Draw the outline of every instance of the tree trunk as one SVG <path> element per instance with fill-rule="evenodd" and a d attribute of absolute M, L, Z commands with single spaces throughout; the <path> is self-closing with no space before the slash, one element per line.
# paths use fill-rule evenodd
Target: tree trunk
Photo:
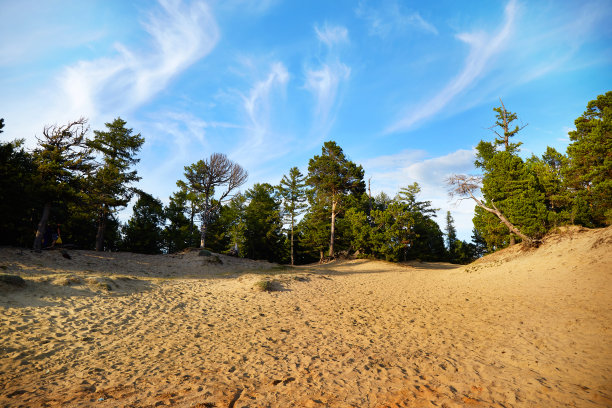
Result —
<path fill-rule="evenodd" d="M 40 251 L 42 248 L 42 243 L 44 235 L 46 231 L 47 223 L 50 215 L 51 207 L 51 203 L 47 202 L 44 206 L 42 215 L 40 220 L 38 226 L 33 246 L 35 251 Z"/>
<path fill-rule="evenodd" d="M 322 248 L 320 251 L 320 259 L 319 263 L 323 263 L 324 255 Z"/>
<path fill-rule="evenodd" d="M 336 206 L 336 201 L 335 198 L 332 202 L 331 224 L 331 235 L 330 240 L 329 257 L 333 257 L 334 251 L 335 228 Z"/>
<path fill-rule="evenodd" d="M 193 247 L 193 236 L 194 218 L 195 209 L 193 205 L 193 203 L 191 207 L 190 220 L 189 239 L 189 246 L 190 248 Z"/>
<path fill-rule="evenodd" d="M 514 243 L 516 243 L 514 234 L 510 234 L 510 240 L 509 245 L 512 246 L 516 244 Z"/>
<path fill-rule="evenodd" d="M 493 208 L 492 209 L 484 205 L 481 201 L 477 199 L 470 193 L 470 195 L 481 208 L 496 215 L 504 225 L 506 225 L 511 232 L 519 236 L 523 241 L 529 245 L 534 245 L 534 240 L 524 234 L 517 229 L 497 208 L 493 202 L 492 204 Z"/>
<path fill-rule="evenodd" d="M 95 250 L 98 251 L 104 251 L 104 236 L 106 225 L 106 215 L 104 212 L 100 219 L 98 224 L 98 228 L 96 238 L 96 243 Z"/>
<path fill-rule="evenodd" d="M 292 218 L 291 229 L 291 264 L 293 267 L 294 263 L 294 223 Z"/>
<path fill-rule="evenodd" d="M 104 251 L 104 235 L 107 221 L 106 214 L 107 213 L 105 205 L 102 205 L 100 217 L 98 223 L 98 228 L 96 236 L 96 240 L 95 249 L 97 251 Z"/>
<path fill-rule="evenodd" d="M 200 247 L 203 248 L 205 247 L 206 234 L 207 226 L 205 222 L 203 220 L 201 228 L 201 240 Z"/>

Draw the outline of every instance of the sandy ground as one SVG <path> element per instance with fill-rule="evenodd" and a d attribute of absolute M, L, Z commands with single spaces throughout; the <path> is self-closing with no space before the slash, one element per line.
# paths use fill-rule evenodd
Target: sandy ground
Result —
<path fill-rule="evenodd" d="M 0 406 L 191 407 L 430 407 L 477 406 L 612 407 L 612 229 L 582 230 L 574 228 L 548 238 L 538 250 L 525 251 L 515 246 L 463 267 L 446 264 L 411 263 L 400 265 L 375 261 L 356 260 L 291 269 L 226 257 L 199 257 L 196 251 L 174 256 L 152 256 L 71 251 L 72 259 L 64 259 L 58 251 L 36 254 L 26 250 L 0 248 L 0 274 L 17 274 L 27 279 L 25 288 L 0 283 Z M 271 280 L 276 291 L 263 292 L 256 289 L 261 280 Z"/>

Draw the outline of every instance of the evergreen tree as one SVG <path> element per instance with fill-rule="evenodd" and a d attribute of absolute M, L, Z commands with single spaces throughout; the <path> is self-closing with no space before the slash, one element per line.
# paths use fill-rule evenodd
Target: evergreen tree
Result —
<path fill-rule="evenodd" d="M 453 262 L 461 264 L 468 264 L 478 258 L 476 245 L 469 243 L 465 241 L 457 241 L 454 256 L 454 260 Z"/>
<path fill-rule="evenodd" d="M 280 182 L 279 188 L 279 192 L 283 199 L 283 208 L 284 222 L 290 224 L 290 259 L 291 265 L 294 265 L 294 229 L 297 217 L 302 214 L 307 207 L 306 201 L 305 182 L 305 178 L 296 166 L 289 170 L 289 175 L 284 175 Z"/>
<path fill-rule="evenodd" d="M 228 159 L 226 155 L 218 153 L 214 153 L 207 160 L 201 160 L 190 166 L 185 167 L 186 187 L 188 192 L 198 197 L 201 222 L 201 240 L 200 245 L 203 249 L 205 245 L 207 229 L 213 215 L 224 202 L 224 200 L 231 198 L 230 193 L 246 182 L 247 176 L 247 172 L 237 164 Z M 216 189 L 222 190 L 218 198 L 214 198 Z"/>
<path fill-rule="evenodd" d="M 305 254 L 304 258 L 309 259 L 312 257 L 312 253 L 318 254 L 318 261 L 323 263 L 324 257 L 324 251 L 329 248 L 329 243 L 331 226 L 329 220 L 329 214 L 330 210 L 320 195 L 315 194 L 315 190 L 310 190 L 307 194 L 309 202 L 309 210 L 304 216 L 298 225 L 298 229 L 301 237 L 301 242 L 304 247 L 311 254 Z"/>
<path fill-rule="evenodd" d="M 11 245 L 28 246 L 32 241 L 32 237 L 34 209 L 37 205 L 38 198 L 36 193 L 38 189 L 33 176 L 36 171 L 36 167 L 32 156 L 23 147 L 23 140 L 16 140 L 8 143 L 0 142 L 0 213 L 2 217 L 0 223 L 0 245 Z M 5 123 L 0 118 L 0 134 Z"/>
<path fill-rule="evenodd" d="M 193 242 L 196 242 L 199 237 L 199 233 L 197 229 L 185 214 L 188 212 L 187 205 L 187 194 L 183 191 L 178 191 L 171 196 L 169 204 L 165 210 L 165 213 L 168 223 L 164 229 L 164 240 L 166 249 L 168 253 L 175 253 L 191 246 Z"/>
<path fill-rule="evenodd" d="M 329 249 L 329 257 L 334 256 L 334 249 L 336 218 L 344 208 L 349 194 L 360 197 L 365 191 L 365 184 L 363 180 L 364 172 L 362 167 L 347 159 L 342 150 L 334 141 L 324 142 L 321 155 L 313 157 L 309 162 L 307 184 L 312 188 L 320 204 L 328 208 L 331 214 Z"/>
<path fill-rule="evenodd" d="M 39 187 L 37 192 L 43 204 L 42 212 L 33 245 L 35 250 L 41 250 L 53 203 L 58 201 L 65 203 L 74 199 L 83 189 L 84 174 L 92 170 L 91 157 L 91 149 L 87 146 L 86 135 L 88 128 L 86 119 L 81 118 L 62 126 L 55 125 L 44 127 L 42 136 L 38 141 L 38 146 L 33 152 L 34 162 L 36 166 L 35 183 Z"/>
<path fill-rule="evenodd" d="M 98 212 L 98 231 L 96 235 L 95 251 L 102 251 L 104 247 L 104 233 L 109 216 L 113 215 L 117 208 L 126 206 L 133 196 L 133 190 L 129 184 L 141 180 L 137 175 L 137 171 L 129 169 L 140 161 L 134 157 L 140 149 L 144 141 L 140 134 L 132 134 L 133 130 L 125 127 L 127 122 L 119 117 L 112 122 L 105 124 L 107 131 L 94 131 L 94 138 L 89 142 L 89 146 L 96 152 L 101 155 L 102 163 L 90 180 L 90 189 L 88 197 Z"/>
<path fill-rule="evenodd" d="M 515 136 L 523 127 L 516 126 L 512 129 L 512 124 L 517 118 L 516 114 L 506 110 L 502 101 L 502 106 L 494 109 L 497 113 L 497 120 L 493 128 L 500 127 L 501 131 L 493 130 L 498 137 L 492 142 L 481 141 L 477 147 L 476 166 L 483 170 L 482 185 L 481 192 L 484 200 L 476 200 L 479 208 L 475 211 L 474 224 L 486 241 L 490 250 L 514 244 L 515 234 L 530 242 L 545 233 L 548 215 L 544 199 L 544 192 L 535 173 L 517 154 L 520 143 L 511 143 L 510 138 Z M 462 194 L 471 194 L 478 186 L 473 189 L 463 189 L 460 185 L 456 191 Z M 453 183 L 462 182 L 459 178 L 451 178 Z"/>
<path fill-rule="evenodd" d="M 486 241 L 479 232 L 479 231 L 475 226 L 472 230 L 472 243 L 474 246 L 474 254 L 476 258 L 484 256 L 487 252 L 487 243 Z M 479 208 L 481 207 L 476 207 Z"/>
<path fill-rule="evenodd" d="M 451 215 L 450 211 L 447 211 L 446 220 L 446 243 L 450 262 L 454 261 L 456 255 L 457 243 L 458 242 L 456 233 L 456 229 L 454 225 L 454 220 Z"/>
<path fill-rule="evenodd" d="M 163 227 L 165 223 L 165 215 L 163 205 L 161 201 L 144 192 L 138 192 L 139 197 L 133 208 L 133 215 L 123 229 L 123 237 L 122 249 L 126 251 L 148 254 L 158 254 L 162 252 L 164 242 L 163 237 Z"/>
<path fill-rule="evenodd" d="M 570 213 L 571 207 L 571 199 L 564 177 L 568 162 L 567 157 L 558 152 L 554 148 L 548 147 L 541 159 L 533 155 L 526 163 L 530 172 L 536 176 L 544 195 L 544 202 L 547 212 L 547 228 L 558 226 L 572 222 Z"/>
<path fill-rule="evenodd" d="M 373 253 L 376 257 L 391 261 L 402 261 L 407 259 L 408 252 L 415 242 L 414 228 L 415 224 L 415 215 L 410 209 L 407 204 L 393 199 L 383 210 L 373 210 L 371 214 L 372 231 L 371 236 Z"/>
<path fill-rule="evenodd" d="M 246 256 L 246 209 L 247 197 L 243 194 L 237 194 L 229 201 L 228 205 L 224 206 L 221 213 L 220 220 L 222 224 L 227 226 L 227 235 L 230 248 L 229 249 L 231 254 L 244 257 Z"/>
<path fill-rule="evenodd" d="M 197 229 L 195 222 L 196 215 L 200 213 L 204 203 L 201 194 L 191 188 L 183 180 L 179 180 L 175 183 L 180 189 L 178 193 L 185 199 L 185 211 L 186 215 L 189 220 L 189 230 Z M 200 232 L 197 236 L 189 235 L 189 240 L 186 247 L 194 247 L 200 238 Z"/>
<path fill-rule="evenodd" d="M 280 211 L 280 200 L 274 190 L 274 187 L 266 183 L 261 184 L 257 183 L 251 189 L 247 190 L 246 195 L 249 202 L 245 210 L 245 219 L 246 229 L 245 234 L 246 242 L 247 256 L 252 259 L 265 259 L 271 262 L 278 262 L 282 260 L 283 256 L 282 222 Z"/>
<path fill-rule="evenodd" d="M 522 145 L 522 142 L 515 143 L 511 143 L 510 140 L 514 136 L 527 125 L 520 126 L 516 125 L 513 127 L 512 123 L 518 118 L 517 114 L 506 110 L 506 109 L 500 97 L 500 107 L 496 107 L 493 109 L 496 113 L 496 121 L 492 128 L 493 132 L 498 136 L 493 142 L 496 147 L 503 146 L 503 150 L 512 153 L 518 152 L 518 148 Z M 499 131 L 495 128 L 501 129 Z"/>
<path fill-rule="evenodd" d="M 587 103 L 587 108 L 583 115 L 575 120 L 576 130 L 569 133 L 569 137 L 572 142 L 567 149 L 569 164 L 565 174 L 568 187 L 573 198 L 572 218 L 578 223 L 590 227 L 602 226 L 612 223 L 612 90 Z"/>

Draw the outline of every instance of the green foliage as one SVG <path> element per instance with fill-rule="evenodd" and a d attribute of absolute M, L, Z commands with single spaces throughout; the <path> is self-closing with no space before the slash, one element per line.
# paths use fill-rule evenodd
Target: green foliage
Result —
<path fill-rule="evenodd" d="M 468 243 L 465 241 L 457 241 L 455 248 L 453 262 L 461 264 L 468 264 L 474 261 L 479 257 L 478 250 L 477 246 L 472 243 Z"/>
<path fill-rule="evenodd" d="M 350 226 L 350 235 L 352 246 L 361 254 L 391 261 L 399 261 L 413 259 L 443 260 L 446 256 L 442 234 L 438 226 L 430 217 L 435 215 L 435 209 L 431 208 L 431 203 L 427 201 L 418 201 L 417 195 L 420 191 L 419 185 L 415 183 L 402 189 L 393 200 L 384 195 L 379 195 L 374 201 L 373 209 L 368 217 L 363 210 L 356 207 L 351 208 L 346 212 L 345 219 Z"/>
<path fill-rule="evenodd" d="M 282 222 L 280 212 L 281 202 L 273 187 L 269 184 L 265 183 L 257 183 L 245 193 L 249 202 L 245 209 L 245 244 L 248 257 L 252 259 L 265 259 L 272 262 L 278 262 L 283 260 L 284 256 L 284 238 L 282 234 Z"/>
<path fill-rule="evenodd" d="M 29 246 L 34 238 L 32 231 L 36 228 L 34 218 L 38 215 L 33 209 L 39 206 L 40 199 L 37 194 L 38 188 L 34 184 L 35 180 L 34 175 L 36 168 L 32 155 L 25 151 L 21 139 L 6 143 L 0 141 L 0 213 L 2 217 L 0 223 L 0 245 L 10 245 Z"/>
<path fill-rule="evenodd" d="M 187 201 L 187 195 L 184 191 L 180 191 L 173 194 L 170 198 L 169 204 L 165 210 L 165 215 L 168 222 L 163 231 L 163 235 L 166 251 L 169 253 L 175 253 L 192 246 L 199 240 L 199 232 L 197 228 L 186 215 L 189 211 Z"/>
<path fill-rule="evenodd" d="M 342 149 L 333 141 L 324 142 L 321 155 L 313 157 L 309 162 L 307 183 L 312 189 L 310 200 L 312 205 L 316 205 L 320 210 L 327 208 L 331 214 L 329 256 L 333 256 L 334 252 L 335 230 L 335 219 L 345 208 L 350 201 L 348 196 L 358 197 L 365 193 L 365 184 L 363 180 L 364 172 L 362 168 L 346 158 Z"/>
<path fill-rule="evenodd" d="M 283 221 L 290 226 L 290 256 L 291 264 L 294 265 L 294 230 L 297 217 L 303 213 L 307 207 L 306 200 L 307 200 L 305 188 L 305 178 L 301 173 L 297 167 L 291 168 L 288 176 L 284 175 L 279 185 L 278 189 L 283 201 Z"/>
<path fill-rule="evenodd" d="M 569 164 L 565 173 L 567 184 L 574 199 L 572 211 L 572 217 L 575 222 L 590 227 L 603 226 L 607 224 L 612 224 L 612 90 L 587 103 L 587 108 L 583 115 L 575 120 L 576 130 L 569 133 L 569 137 L 572 142 L 567 149 Z"/>
<path fill-rule="evenodd" d="M 311 192 L 309 194 L 310 208 L 298 225 L 300 247 L 301 251 L 298 255 L 303 262 L 311 262 L 315 260 L 322 261 L 324 257 L 325 250 L 329 248 L 329 243 L 331 227 L 329 220 L 329 210 L 320 198 Z"/>
<path fill-rule="evenodd" d="M 454 225 L 454 220 L 451 215 L 450 211 L 447 211 L 446 220 L 446 229 L 445 227 L 446 235 L 446 245 L 449 256 L 449 260 L 453 263 L 457 257 L 457 248 L 459 241 L 457 240 L 456 229 Z"/>
<path fill-rule="evenodd" d="M 200 246 L 204 248 L 206 241 L 207 229 L 215 213 L 229 196 L 231 192 L 246 182 L 247 176 L 247 172 L 237 164 L 228 159 L 226 155 L 218 153 L 213 153 L 210 157 L 204 160 L 200 160 L 196 163 L 185 167 L 185 177 L 187 181 L 180 184 L 189 193 L 193 203 L 197 203 L 197 206 L 200 212 L 201 226 L 201 238 Z M 215 193 L 218 189 L 218 198 L 215 199 Z"/>
<path fill-rule="evenodd" d="M 46 126 L 43 130 L 43 135 L 38 140 L 38 146 L 32 153 L 36 169 L 34 173 L 34 183 L 37 187 L 37 194 L 41 199 L 42 209 L 33 246 L 36 251 L 41 249 L 52 207 L 54 202 L 66 203 L 84 196 L 85 175 L 89 173 L 93 167 L 91 152 L 91 148 L 87 146 L 86 134 L 89 130 L 86 119 L 81 118 L 62 126 Z"/>
<path fill-rule="evenodd" d="M 121 250 L 147 254 L 158 254 L 162 252 L 163 244 L 163 237 L 162 230 L 165 220 L 165 215 L 163 205 L 161 201 L 144 192 L 138 192 L 139 197 L 133 208 L 133 215 L 124 227 L 122 232 L 124 237 Z"/>
<path fill-rule="evenodd" d="M 497 120 L 494 127 L 502 127 L 503 135 L 496 131 L 498 138 L 491 142 L 482 141 L 478 144 L 475 165 L 483 170 L 482 186 L 481 190 L 484 205 L 489 208 L 496 208 L 521 232 L 530 238 L 537 238 L 543 235 L 547 228 L 548 212 L 545 200 L 545 192 L 533 166 L 527 165 L 517 154 L 520 143 L 510 143 L 510 138 L 515 136 L 521 128 L 517 127 L 510 129 L 511 123 L 517 118 L 516 114 L 506 111 L 503 105 L 499 108 L 495 108 L 497 115 Z M 497 216 L 477 206 L 474 219 L 474 225 L 485 240 L 490 251 L 507 246 L 514 240 L 508 229 Z M 498 149 L 503 146 L 503 150 Z"/>
<path fill-rule="evenodd" d="M 119 117 L 112 122 L 105 124 L 107 131 L 94 131 L 94 139 L 86 143 L 99 157 L 101 163 L 92 176 L 88 178 L 87 188 L 88 192 L 86 201 L 96 210 L 98 221 L 98 232 L 96 238 L 96 250 L 100 251 L 104 249 L 104 233 L 109 217 L 115 213 L 116 209 L 127 205 L 134 194 L 130 184 L 141 179 L 137 175 L 137 171 L 129 169 L 140 161 L 134 157 L 145 141 L 140 134 L 133 135 L 133 130 L 125 127 L 127 122 Z"/>
<path fill-rule="evenodd" d="M 501 106 L 493 109 L 496 113 L 496 121 L 492 129 L 498 137 L 494 141 L 496 147 L 503 146 L 505 151 L 512 153 L 516 153 L 523 142 L 513 143 L 510 142 L 510 138 L 514 137 L 523 128 L 516 125 L 512 129 L 512 124 L 517 118 L 517 114 L 506 110 L 506 109 L 500 98 Z M 499 127 L 500 131 L 494 129 Z"/>

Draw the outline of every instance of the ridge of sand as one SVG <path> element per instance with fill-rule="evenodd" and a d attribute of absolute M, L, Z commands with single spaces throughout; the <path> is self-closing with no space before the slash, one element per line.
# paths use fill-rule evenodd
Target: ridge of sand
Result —
<path fill-rule="evenodd" d="M 440 263 L 393 263 L 359 260 L 293 268 L 220 256 L 222 265 L 191 252 L 174 257 L 71 251 L 72 260 L 62 259 L 58 252 L 37 254 L 24 250 L 0 248 L 0 273 L 18 274 L 27 280 L 26 288 L 18 288 L 0 284 L 0 406 L 82 406 L 277 407 L 548 406 L 610 407 L 612 403 L 612 228 L 596 230 L 570 228 L 548 237 L 537 250 L 509 248 L 464 267 Z M 281 292 L 259 292 L 252 288 L 261 279 L 277 279 Z"/>

